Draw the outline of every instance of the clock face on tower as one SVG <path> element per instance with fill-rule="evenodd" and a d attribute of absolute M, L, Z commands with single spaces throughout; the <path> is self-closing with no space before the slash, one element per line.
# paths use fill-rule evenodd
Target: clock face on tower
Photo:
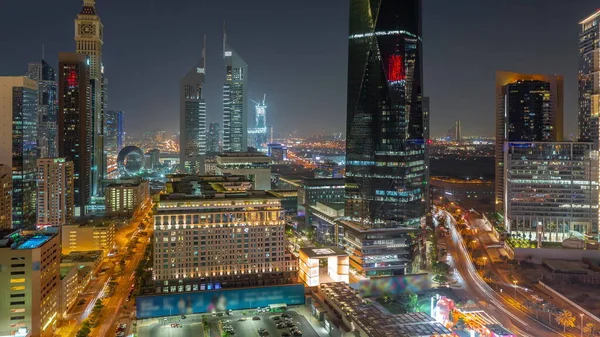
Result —
<path fill-rule="evenodd" d="M 93 24 L 85 24 L 85 23 L 79 25 L 79 34 L 82 35 L 92 35 L 94 32 L 95 31 L 94 26 Z"/>

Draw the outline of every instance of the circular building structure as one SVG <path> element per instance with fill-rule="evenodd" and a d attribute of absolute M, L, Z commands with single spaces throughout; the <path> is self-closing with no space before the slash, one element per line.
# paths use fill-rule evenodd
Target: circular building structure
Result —
<path fill-rule="evenodd" d="M 117 164 L 119 173 L 121 177 L 133 176 L 138 174 L 144 169 L 145 161 L 145 157 L 143 151 L 139 148 L 135 146 L 125 146 L 119 153 L 117 159 Z"/>

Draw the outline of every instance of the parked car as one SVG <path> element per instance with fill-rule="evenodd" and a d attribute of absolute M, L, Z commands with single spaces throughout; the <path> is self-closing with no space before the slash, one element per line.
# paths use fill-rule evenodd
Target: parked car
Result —
<path fill-rule="evenodd" d="M 253 318 L 252 316 L 252 320 L 258 321 L 256 320 L 260 320 L 262 319 L 258 316 L 254 316 Z"/>

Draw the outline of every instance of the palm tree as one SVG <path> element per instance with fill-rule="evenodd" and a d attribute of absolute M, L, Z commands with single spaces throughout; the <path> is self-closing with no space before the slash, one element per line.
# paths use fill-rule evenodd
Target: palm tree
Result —
<path fill-rule="evenodd" d="M 563 333 L 567 332 L 566 331 L 566 327 L 574 327 L 576 318 L 573 315 L 569 310 L 564 310 L 558 314 L 555 319 L 558 324 L 562 326 L 563 326 Z"/>
<path fill-rule="evenodd" d="M 599 335 L 600 331 L 593 323 L 587 323 L 583 329 L 583 332 L 586 337 L 595 337 Z"/>

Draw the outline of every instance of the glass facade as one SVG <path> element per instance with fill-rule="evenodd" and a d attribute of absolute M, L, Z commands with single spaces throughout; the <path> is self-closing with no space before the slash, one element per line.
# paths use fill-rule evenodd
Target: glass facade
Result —
<path fill-rule="evenodd" d="M 207 152 L 213 153 L 217 153 L 220 152 L 221 132 L 219 123 L 210 123 L 209 128 L 207 140 Z"/>
<path fill-rule="evenodd" d="M 579 47 L 579 95 L 578 136 L 580 141 L 589 142 L 593 142 L 596 149 L 598 149 L 600 138 L 599 122 L 598 118 L 600 111 L 600 84 L 597 77 L 600 69 L 599 62 L 599 49 L 598 40 L 600 37 L 600 12 L 597 11 L 580 22 Z"/>
<path fill-rule="evenodd" d="M 38 145 L 37 154 L 39 158 L 53 158 L 58 156 L 57 111 L 58 104 L 57 99 L 57 89 L 56 74 L 53 68 L 44 60 L 40 62 L 29 63 L 28 77 L 38 82 L 38 100 L 37 143 Z"/>
<path fill-rule="evenodd" d="M 108 157 L 116 158 L 123 145 L 124 134 L 123 127 L 123 119 L 124 111 L 108 111 L 105 116 L 106 116 L 105 122 L 105 129 L 104 148 Z"/>
<path fill-rule="evenodd" d="M 92 129 L 92 113 L 90 101 L 91 92 L 89 83 L 87 59 L 85 55 L 70 53 L 60 53 L 59 59 L 59 156 L 74 163 L 74 190 L 76 215 L 83 215 L 85 211 L 85 206 L 89 203 L 91 194 L 91 177 Z"/>
<path fill-rule="evenodd" d="M 598 235 L 598 152 L 593 149 L 592 143 L 542 142 L 513 142 L 508 144 L 506 156 L 506 172 L 505 187 L 507 200 L 505 217 L 507 227 L 513 235 L 531 240 L 535 240 L 560 242 L 571 237 L 581 238 L 585 235 Z"/>
<path fill-rule="evenodd" d="M 425 213 L 425 192 L 427 188 L 425 154 L 425 120 L 422 107 L 422 83 L 421 2 L 417 0 L 398 1 L 392 0 L 351 0 L 350 8 L 347 125 L 346 175 L 346 216 L 354 220 L 373 227 L 387 227 L 418 228 Z"/>
<path fill-rule="evenodd" d="M 226 74 L 225 83 L 223 87 L 223 109 L 224 113 L 223 120 L 223 133 L 224 151 L 239 152 L 243 152 L 247 151 L 247 144 L 248 94 L 247 90 L 248 72 L 248 66 L 241 56 L 230 47 L 224 38 L 224 57 L 226 69 Z"/>
<path fill-rule="evenodd" d="M 29 227 L 35 224 L 36 218 L 36 174 L 37 144 L 37 112 L 38 108 L 37 101 L 37 90 L 23 86 L 20 87 L 16 86 L 12 90 L 12 105 L 13 109 L 12 128 L 12 169 L 13 191 L 12 209 L 13 219 L 13 228 L 22 228 Z"/>

